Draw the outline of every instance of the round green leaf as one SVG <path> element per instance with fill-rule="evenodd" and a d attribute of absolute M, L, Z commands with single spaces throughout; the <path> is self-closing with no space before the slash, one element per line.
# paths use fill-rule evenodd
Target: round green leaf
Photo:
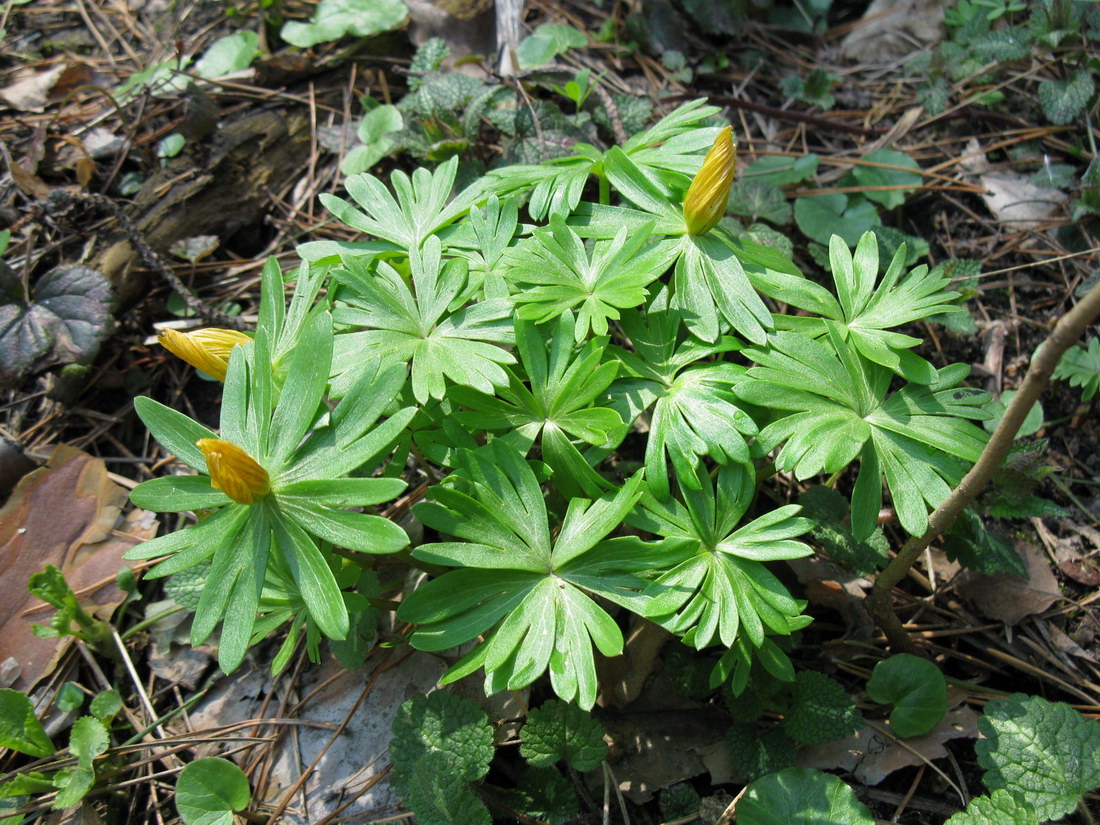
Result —
<path fill-rule="evenodd" d="M 53 754 L 56 750 L 35 714 L 28 696 L 18 691 L 9 689 L 0 689 L 0 746 L 36 757 L 45 757 Z"/>
<path fill-rule="evenodd" d="M 908 194 L 921 184 L 922 178 L 918 171 L 903 171 L 907 169 L 918 170 L 919 168 L 915 161 L 905 153 L 896 150 L 880 149 L 865 155 L 864 160 L 872 163 L 904 168 L 893 169 L 876 166 L 855 166 L 851 172 L 860 185 L 868 187 L 884 187 L 903 186 L 911 188 L 903 189 L 869 190 L 862 193 L 865 197 L 891 209 L 901 205 Z"/>
<path fill-rule="evenodd" d="M 932 662 L 910 654 L 898 654 L 877 664 L 867 685 L 867 692 L 874 701 L 894 706 L 889 718 L 891 726 L 896 734 L 902 737 L 918 736 L 929 732 L 944 715 L 947 708 L 947 691 L 946 682 L 941 672 Z"/>
<path fill-rule="evenodd" d="M 791 768 L 767 776 L 752 783 L 737 808 L 737 825 L 838 825 L 874 825 L 874 820 L 867 808 L 857 799 L 852 789 L 836 777 L 813 769 Z"/>
<path fill-rule="evenodd" d="M 176 803 L 178 812 L 186 825 L 232 825 L 234 811 L 243 810 L 250 802 L 250 790 L 247 778 L 241 769 L 231 762 L 221 758 L 204 758 L 188 764 L 180 774 L 176 789 Z"/>

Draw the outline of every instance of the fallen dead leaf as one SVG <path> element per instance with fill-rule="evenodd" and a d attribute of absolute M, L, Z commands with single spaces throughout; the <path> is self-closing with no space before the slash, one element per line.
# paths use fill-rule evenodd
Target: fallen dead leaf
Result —
<path fill-rule="evenodd" d="M 47 622 L 51 610 L 26 592 L 26 582 L 33 573 L 39 572 L 49 563 L 59 568 L 83 605 L 100 618 L 108 618 L 126 595 L 114 585 L 116 573 L 123 565 L 122 556 L 128 549 L 155 535 L 157 524 L 153 513 L 133 509 L 117 529 L 121 509 L 127 498 L 127 491 L 109 479 L 104 461 L 62 444 L 55 448 L 46 465 L 23 477 L 0 513 L 0 574 L 9 587 L 8 596 L 0 606 L 0 662 L 18 661 L 20 671 L 11 686 L 26 691 L 47 674 L 68 640 L 42 639 L 33 634 L 31 624 Z"/>
<path fill-rule="evenodd" d="M 17 74 L 15 82 L 0 90 L 0 98 L 11 107 L 21 111 L 42 112 L 49 98 L 50 92 L 61 77 L 66 68 L 64 64 L 57 64 L 47 69 L 39 71 L 28 70 Z"/>
<path fill-rule="evenodd" d="M 1037 546 L 1018 540 L 1014 546 L 1027 567 L 1029 575 L 1026 580 L 1003 573 L 991 575 L 968 571 L 960 575 L 957 587 L 959 595 L 971 601 L 985 616 L 1011 625 L 1017 623 L 1027 616 L 1044 611 L 1052 604 L 1062 598 L 1058 588 L 1058 584 L 1046 555 Z"/>
<path fill-rule="evenodd" d="M 1035 184 L 1026 176 L 1012 172 L 992 172 L 980 176 L 979 182 L 986 191 L 981 196 L 987 207 L 997 220 L 1008 225 L 1008 229 L 1017 230 L 1039 228 L 1042 224 L 1061 212 L 1068 196 L 1060 190 Z"/>
<path fill-rule="evenodd" d="M 799 750 L 796 760 L 796 766 L 830 770 L 840 769 L 852 771 L 861 782 L 874 787 L 896 770 L 947 756 L 945 742 L 958 738 L 978 738 L 977 713 L 967 705 L 961 705 L 950 709 L 935 727 L 927 734 L 902 740 L 880 732 L 868 725 L 846 738 L 821 745 L 806 746 Z"/>
<path fill-rule="evenodd" d="M 841 42 L 841 56 L 864 63 L 894 61 L 908 55 L 925 45 L 941 40 L 945 30 L 943 23 L 944 0 L 873 0 L 854 29 Z"/>

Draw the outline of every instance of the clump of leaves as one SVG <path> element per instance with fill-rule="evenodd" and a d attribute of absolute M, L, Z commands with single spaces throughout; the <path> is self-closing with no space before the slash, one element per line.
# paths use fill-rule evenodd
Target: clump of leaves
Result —
<path fill-rule="evenodd" d="M 486 776 L 493 753 L 493 733 L 484 712 L 469 700 L 443 691 L 436 691 L 426 696 L 418 695 L 403 703 L 393 723 L 393 737 L 389 750 L 394 769 L 395 787 L 424 825 L 488 825 L 491 819 L 484 805 L 468 787 Z"/>
<path fill-rule="evenodd" d="M 998 698 L 988 703 L 978 724 L 983 736 L 976 744 L 978 762 L 985 771 L 984 780 L 992 795 L 974 799 L 965 811 L 952 817 L 947 825 L 975 825 L 980 822 L 1029 823 L 1059 819 L 1077 808 L 1082 795 L 1100 785 L 1100 723 L 1086 719 L 1068 705 L 1016 694 L 1006 699 Z"/>

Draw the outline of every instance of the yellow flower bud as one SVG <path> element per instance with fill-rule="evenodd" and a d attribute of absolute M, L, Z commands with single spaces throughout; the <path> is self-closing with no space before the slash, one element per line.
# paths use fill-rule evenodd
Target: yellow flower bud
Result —
<path fill-rule="evenodd" d="M 250 455 L 237 445 L 222 439 L 201 439 L 195 443 L 204 454 L 211 479 L 211 485 L 214 489 L 223 491 L 231 500 L 242 504 L 253 504 L 269 492 L 269 474 Z"/>
<path fill-rule="evenodd" d="M 690 186 L 684 201 L 683 210 L 688 232 L 693 235 L 702 235 L 710 231 L 718 222 L 725 212 L 730 189 L 733 181 L 736 165 L 736 145 L 732 133 L 732 128 L 727 126 L 719 133 Z"/>
<path fill-rule="evenodd" d="M 243 332 L 226 329 L 210 328 L 183 333 L 170 329 L 162 331 L 158 336 L 158 342 L 175 355 L 197 369 L 224 383 L 226 376 L 230 354 L 233 347 L 253 340 Z"/>

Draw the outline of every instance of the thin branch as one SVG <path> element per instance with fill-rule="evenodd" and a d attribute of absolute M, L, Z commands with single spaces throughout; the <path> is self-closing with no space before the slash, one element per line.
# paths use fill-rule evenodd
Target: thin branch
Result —
<path fill-rule="evenodd" d="M 1030 410 L 1048 383 L 1055 367 L 1067 349 L 1082 336 L 1087 326 L 1100 316 L 1100 284 L 1096 284 L 1078 304 L 1060 319 L 1033 359 L 1022 384 L 976 463 L 952 492 L 929 517 L 928 527 L 923 535 L 911 537 L 877 578 L 869 602 L 869 609 L 876 622 L 885 632 L 891 644 L 903 650 L 915 651 L 915 646 L 894 612 L 891 597 L 893 587 L 900 582 L 923 551 L 952 524 L 955 519 L 984 489 L 1010 450 L 1015 437 Z"/>

